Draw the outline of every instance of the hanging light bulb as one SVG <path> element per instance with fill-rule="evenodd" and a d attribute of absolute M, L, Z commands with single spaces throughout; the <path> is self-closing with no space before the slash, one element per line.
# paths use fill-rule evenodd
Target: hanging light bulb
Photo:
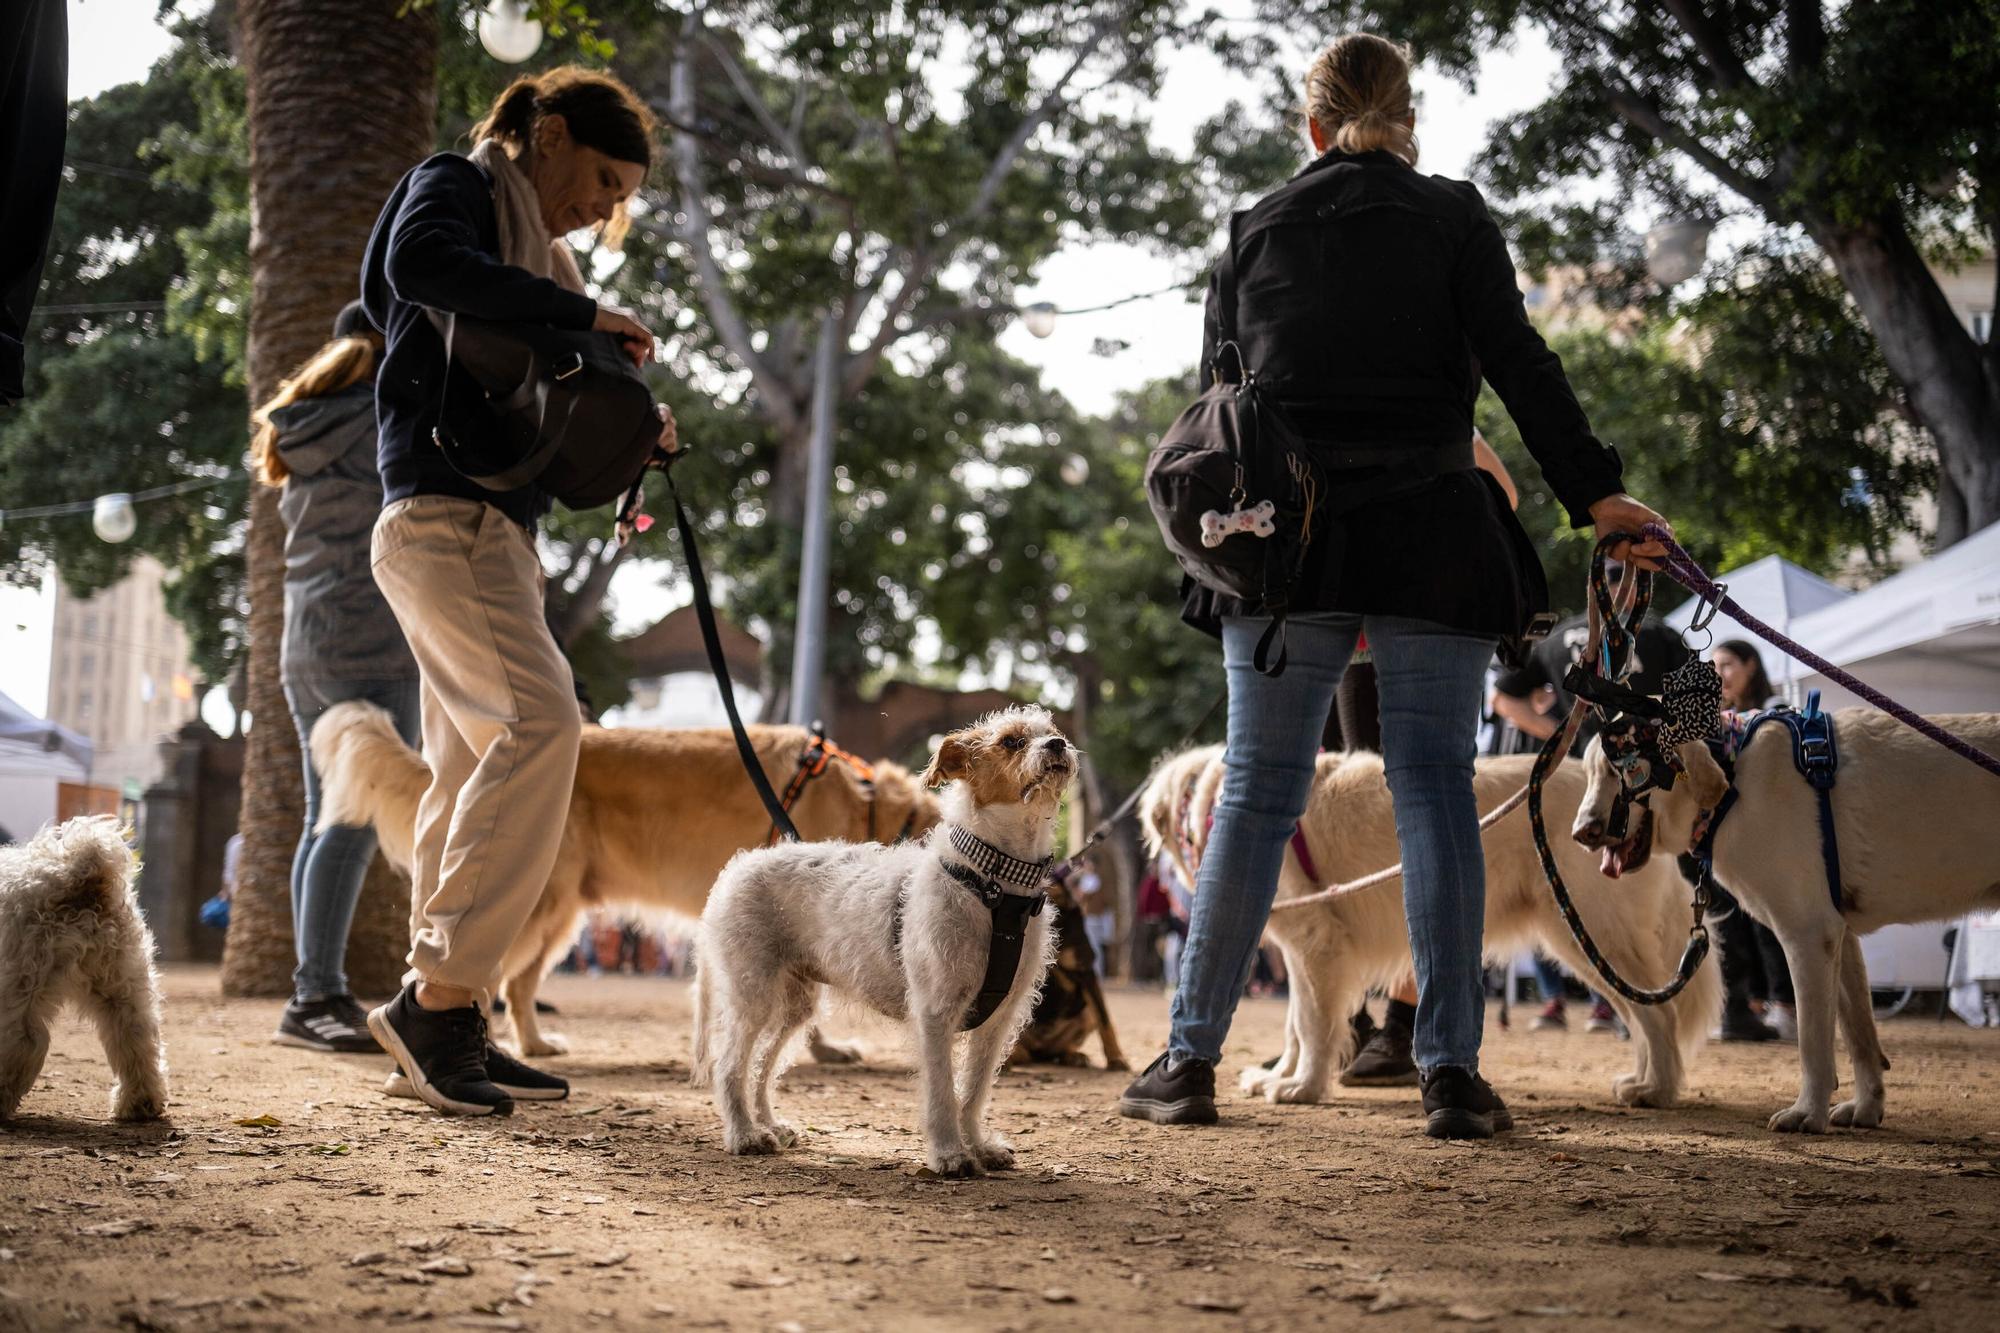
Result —
<path fill-rule="evenodd" d="M 1031 334 L 1038 338 L 1050 337 L 1056 327 L 1057 308 L 1053 303 L 1044 301 L 1031 304 L 1021 309 L 1020 313 L 1024 325 Z"/>
<path fill-rule="evenodd" d="M 526 0 L 493 0 L 480 11 L 477 26 L 480 42 L 490 56 L 503 63 L 516 64 L 526 61 L 538 51 L 543 39 L 543 24 L 529 15 Z"/>
<path fill-rule="evenodd" d="M 1672 221 L 1653 227 L 1644 236 L 1645 253 L 1649 271 L 1655 280 L 1666 286 L 1674 286 L 1697 273 L 1705 262 L 1708 242 L 1714 223 L 1708 219 L 1692 218 Z"/>
<path fill-rule="evenodd" d="M 115 544 L 125 542 L 133 536 L 136 530 L 136 513 L 129 493 L 109 493 L 96 498 L 93 508 L 93 528 L 96 535 L 105 542 Z"/>

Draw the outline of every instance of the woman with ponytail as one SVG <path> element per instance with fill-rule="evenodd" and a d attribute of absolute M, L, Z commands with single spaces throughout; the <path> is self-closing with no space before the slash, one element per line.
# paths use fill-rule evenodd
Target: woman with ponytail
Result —
<path fill-rule="evenodd" d="M 286 531 L 281 677 L 304 756 L 305 824 L 291 871 L 291 900 L 296 957 L 293 992 L 273 1039 L 282 1044 L 328 1052 L 380 1052 L 345 976 L 346 945 L 356 902 L 377 841 L 372 829 L 336 825 L 316 835 L 321 786 L 307 743 L 314 722 L 336 703 L 359 699 L 385 708 L 408 743 L 415 744 L 418 718 L 418 670 L 402 634 L 370 571 L 370 534 L 382 505 L 374 404 L 376 367 L 384 344 L 356 301 L 339 312 L 331 341 L 303 365 L 256 414 L 252 450 L 254 468 L 263 483 L 283 488 L 279 504 Z"/>
<path fill-rule="evenodd" d="M 1305 78 L 1306 129 L 1317 157 L 1291 181 L 1230 222 L 1234 286 L 1212 282 L 1202 361 L 1203 384 L 1252 372 L 1316 451 L 1329 494 L 1290 597 L 1286 667 L 1274 678 L 1254 670 L 1257 643 L 1271 624 L 1259 610 L 1186 584 L 1181 612 L 1189 623 L 1221 638 L 1229 685 L 1227 776 L 1200 873 L 1167 1050 L 1124 1094 L 1122 1112 L 1167 1124 L 1214 1121 L 1214 1071 L 1272 902 L 1287 840 L 1308 798 L 1320 727 L 1363 632 L 1377 673 L 1381 744 L 1403 857 L 1405 907 L 1419 991 L 1411 1040 L 1431 1136 L 1480 1139 L 1512 1125 L 1505 1107 L 1480 1075 L 1484 864 L 1471 778 L 1484 678 L 1497 646 L 1516 641 L 1548 600 L 1541 569 L 1498 481 L 1476 467 L 1472 413 L 1482 375 L 1505 403 L 1552 493 L 1577 526 L 1631 532 L 1661 517 L 1621 492 L 1618 455 L 1595 438 L 1555 356 L 1527 320 L 1505 241 L 1473 185 L 1420 174 L 1407 50 L 1378 36 L 1344 35 L 1318 54 Z M 1642 564 L 1664 552 L 1650 541 L 1632 548 Z M 1342 508 L 1346 488 L 1378 497 Z"/>
<path fill-rule="evenodd" d="M 549 500 L 532 486 L 505 493 L 490 492 L 454 471 L 433 439 L 443 416 L 461 441 L 495 429 L 477 385 L 450 361 L 441 329 L 451 316 L 611 333 L 638 363 L 650 356 L 653 335 L 630 316 L 594 303 L 563 236 L 587 229 L 616 229 L 651 163 L 653 119 L 635 93 L 609 74 L 564 66 L 519 79 L 498 97 L 476 128 L 471 155 L 439 154 L 412 169 L 387 200 L 370 239 L 362 272 L 363 300 L 387 341 L 376 393 L 384 506 L 373 532 L 373 573 L 409 640 L 421 674 L 423 751 L 432 778 L 418 809 L 414 854 L 412 972 L 397 998 L 368 1015 L 369 1028 L 399 1064 L 390 1091 L 413 1091 L 436 1110 L 467 1115 L 509 1114 L 515 1100 L 567 1097 L 567 1082 L 514 1060 L 487 1040 L 483 1009 L 509 946 L 539 899 L 557 855 L 582 732 L 569 668 L 546 623 L 535 527 Z M 672 418 L 663 414 L 662 447 L 675 448 Z"/>

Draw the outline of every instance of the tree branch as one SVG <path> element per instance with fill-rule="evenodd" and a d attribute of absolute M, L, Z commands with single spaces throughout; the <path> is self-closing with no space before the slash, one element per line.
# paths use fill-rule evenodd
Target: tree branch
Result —
<path fill-rule="evenodd" d="M 1772 182 L 1745 172 L 1722 157 L 1681 126 L 1669 120 L 1650 99 L 1615 75 L 1607 75 L 1605 98 L 1607 105 L 1629 124 L 1685 153 L 1724 185 L 1756 204 L 1775 217 L 1780 215 L 1779 201 Z"/>
<path fill-rule="evenodd" d="M 602 607 L 612 577 L 631 551 L 636 548 L 634 544 L 619 545 L 600 541 L 594 543 L 592 566 L 574 593 L 567 598 L 554 628 L 559 645 L 567 650 L 579 634 L 596 619 Z"/>
<path fill-rule="evenodd" d="M 954 221 L 951 230 L 955 231 L 982 216 L 992 204 L 1001 186 L 1035 133 L 1069 104 L 1068 86 L 1110 35 L 1121 27 L 1127 6 L 1119 3 L 1109 8 L 1074 49 L 1072 62 L 1036 106 L 1020 123 L 990 164 L 976 191 L 972 202 Z M 1120 75 L 1138 60 L 1135 51 L 1119 69 Z"/>
<path fill-rule="evenodd" d="M 784 151 L 802 169 L 812 166 L 799 139 L 777 120 L 733 54 L 704 27 L 701 34 L 704 45 L 717 57 L 727 77 L 773 143 Z"/>
<path fill-rule="evenodd" d="M 1705 62 L 1714 73 L 1716 85 L 1726 91 L 1757 87 L 1756 82 L 1729 44 L 1727 32 L 1717 25 L 1697 0 L 1661 0 L 1662 7 L 1669 12 L 1692 41 Z"/>
<path fill-rule="evenodd" d="M 673 136 L 673 154 L 681 198 L 679 233 L 690 252 L 698 290 L 719 335 L 732 354 L 748 369 L 762 409 L 782 432 L 795 431 L 801 422 L 801 405 L 792 385 L 775 373 L 755 349 L 747 323 L 731 297 L 709 237 L 709 213 L 702 180 L 699 147 L 693 134 L 677 128 Z M 672 112 L 680 125 L 693 125 L 695 96 L 692 54 L 702 27 L 702 11 L 698 7 L 689 12 L 673 67 L 670 92 Z"/>

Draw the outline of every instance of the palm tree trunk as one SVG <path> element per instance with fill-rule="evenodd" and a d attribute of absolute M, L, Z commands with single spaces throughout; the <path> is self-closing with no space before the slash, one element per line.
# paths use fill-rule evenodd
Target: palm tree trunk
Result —
<path fill-rule="evenodd" d="M 239 44 L 247 79 L 252 204 L 249 390 L 252 404 L 268 399 L 280 380 L 327 339 L 336 312 L 358 293 L 360 258 L 378 209 L 402 173 L 430 150 L 435 132 L 438 29 L 433 7 L 405 9 L 404 0 L 242 0 L 237 16 Z M 293 965 L 289 872 L 303 809 L 299 745 L 282 692 L 278 659 L 282 619 L 283 530 L 275 489 L 253 486 L 246 556 L 249 607 L 247 704 L 250 715 L 240 821 L 244 844 L 223 966 L 223 990 L 230 995 L 285 995 Z M 383 975 L 383 933 L 367 924 L 383 914 L 406 923 L 407 908 L 378 871 L 364 896 L 353 941 L 368 952 L 350 951 L 357 986 Z"/>

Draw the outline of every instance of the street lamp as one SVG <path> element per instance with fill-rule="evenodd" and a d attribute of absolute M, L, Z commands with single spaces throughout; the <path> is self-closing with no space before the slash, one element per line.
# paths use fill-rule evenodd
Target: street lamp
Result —
<path fill-rule="evenodd" d="M 1034 303 L 1022 308 L 1020 312 L 1023 324 L 1033 336 L 1043 339 L 1048 338 L 1055 330 L 1057 318 L 1057 308 L 1053 303 L 1044 301 Z"/>
<path fill-rule="evenodd" d="M 481 44 L 490 56 L 503 63 L 518 64 L 531 58 L 539 50 L 543 37 L 543 24 L 529 15 L 527 0 L 492 0 L 479 14 L 477 29 Z"/>
<path fill-rule="evenodd" d="M 1644 246 L 1649 272 L 1653 278 L 1664 286 L 1672 287 L 1697 273 L 1705 262 L 1708 240 L 1715 224 L 1710 219 L 1692 218 L 1672 221 L 1655 226 L 1644 235 Z"/>
<path fill-rule="evenodd" d="M 117 544 L 129 540 L 136 532 L 136 515 L 131 495 L 127 493 L 110 493 L 96 497 L 92 512 L 93 530 L 100 539 L 108 543 Z"/>

